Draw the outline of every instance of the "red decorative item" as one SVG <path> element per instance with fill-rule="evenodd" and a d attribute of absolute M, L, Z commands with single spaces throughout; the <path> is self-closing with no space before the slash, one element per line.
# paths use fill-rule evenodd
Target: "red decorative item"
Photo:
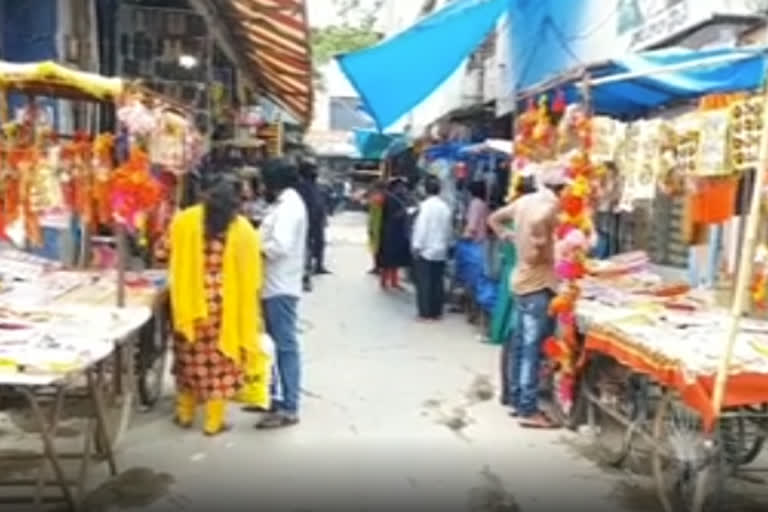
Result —
<path fill-rule="evenodd" d="M 559 90 L 556 95 L 555 99 L 553 103 L 552 110 L 553 114 L 560 116 L 564 114 L 567 107 L 566 99 L 564 91 Z"/>
<path fill-rule="evenodd" d="M 135 228 L 139 214 L 146 212 L 158 206 L 163 200 L 162 188 L 150 173 L 150 167 L 147 155 L 140 149 L 133 147 L 129 159 L 113 173 L 111 181 L 111 205 L 115 220 L 124 224 L 130 228 Z"/>

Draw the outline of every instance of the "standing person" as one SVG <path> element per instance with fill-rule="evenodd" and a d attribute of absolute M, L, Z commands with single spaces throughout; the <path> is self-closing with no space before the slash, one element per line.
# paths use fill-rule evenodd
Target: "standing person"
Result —
<path fill-rule="evenodd" d="M 309 245 L 308 260 L 309 272 L 315 275 L 331 274 L 325 266 L 324 258 L 326 242 L 325 231 L 327 225 L 328 203 L 326 196 L 317 181 L 318 177 L 317 167 L 311 163 L 303 163 L 300 168 L 300 177 L 302 185 L 302 195 L 308 210 L 309 228 L 308 237 Z"/>
<path fill-rule="evenodd" d="M 440 183 L 435 177 L 428 177 L 424 186 L 428 197 L 420 204 L 413 231 L 412 242 L 413 253 L 415 257 L 414 263 L 418 310 L 419 317 L 424 320 L 439 320 L 443 314 L 445 290 L 445 268 L 450 242 L 452 224 L 451 211 L 447 205 L 440 197 Z"/>
<path fill-rule="evenodd" d="M 472 198 L 469 204 L 466 217 L 465 227 L 463 233 L 463 237 L 474 242 L 483 244 L 486 241 L 488 229 L 487 220 L 488 220 L 489 210 L 486 200 L 486 186 L 485 182 L 479 181 L 473 181 L 469 186 L 469 191 Z"/>
<path fill-rule="evenodd" d="M 261 389 L 262 407 L 269 407 L 269 361 L 260 349 L 262 325 L 261 307 L 257 296 L 261 293 L 262 277 L 261 245 L 258 234 L 245 218 L 237 214 L 240 206 L 236 189 L 232 183 L 221 181 L 206 192 L 203 204 L 187 208 L 176 214 L 171 223 L 169 234 L 156 249 L 158 260 L 169 261 L 170 290 L 174 336 L 174 373 L 178 390 L 175 420 L 181 428 L 190 428 L 194 423 L 198 405 L 205 404 L 204 434 L 213 436 L 230 429 L 225 422 L 227 402 L 233 399 L 244 383 L 243 365 Z"/>
<path fill-rule="evenodd" d="M 379 256 L 380 243 L 381 239 L 383 206 L 385 201 L 385 185 L 381 180 L 377 180 L 373 185 L 368 195 L 368 230 L 369 248 L 373 258 L 373 266 L 369 273 L 375 275 L 380 273 Z"/>
<path fill-rule="evenodd" d="M 514 242 L 519 260 L 512 278 L 511 286 L 517 306 L 517 325 L 508 350 L 510 370 L 509 375 L 510 386 L 507 397 L 513 410 L 512 415 L 520 417 L 521 426 L 528 428 L 556 428 L 557 424 L 538 408 L 538 387 L 542 345 L 554 330 L 554 323 L 548 310 L 557 286 L 554 251 L 554 236 L 559 208 L 559 195 L 566 183 L 565 173 L 561 168 L 543 171 L 541 182 L 543 186 L 537 192 L 520 197 L 507 206 L 496 211 L 489 219 L 489 225 L 499 238 Z M 508 223 L 512 223 L 514 230 L 507 228 Z"/>
<path fill-rule="evenodd" d="M 307 216 L 308 223 L 315 214 L 316 206 L 316 195 L 312 188 L 312 184 L 306 176 L 307 173 L 306 168 L 312 164 L 302 163 L 299 169 L 294 188 L 303 202 Z M 305 258 L 302 276 L 302 290 L 307 293 L 312 291 L 312 253 L 311 248 L 312 244 L 311 233 L 311 229 L 308 228 L 305 243 L 306 247 L 304 252 Z"/>
<path fill-rule="evenodd" d="M 308 221 L 306 208 L 295 188 L 298 182 L 298 173 L 296 167 L 280 159 L 268 163 L 264 170 L 263 181 L 271 207 L 262 223 L 263 244 L 266 261 L 265 284 L 263 294 L 263 305 L 267 333 L 274 339 L 276 357 L 277 381 L 280 386 L 281 398 L 278 402 L 273 395 L 273 410 L 256 425 L 258 429 L 278 428 L 297 424 L 299 420 L 299 403 L 301 372 L 300 350 L 297 335 L 297 308 L 302 289 L 302 278 L 304 273 L 307 244 Z"/>
<path fill-rule="evenodd" d="M 399 270 L 411 265 L 411 249 L 408 234 L 408 227 L 409 223 L 407 190 L 405 182 L 401 178 L 396 178 L 389 183 L 384 198 L 382 212 L 380 242 L 378 252 L 378 262 L 380 269 L 380 281 L 382 289 L 387 290 L 391 289 L 402 290 L 399 279 Z"/>
<path fill-rule="evenodd" d="M 502 345 L 503 349 L 501 353 L 501 370 L 502 384 L 501 403 L 505 406 L 512 406 L 509 394 L 512 379 L 509 350 L 516 327 L 517 319 L 517 311 L 514 295 L 511 288 L 511 281 L 518 259 L 514 243 L 508 240 L 501 240 L 502 260 L 501 278 L 499 283 L 498 298 L 492 316 L 490 331 L 490 340 L 494 343 Z M 536 191 L 532 176 L 519 176 L 513 187 L 512 201 L 522 196 Z M 513 224 L 509 223 L 506 228 L 513 229 Z"/>

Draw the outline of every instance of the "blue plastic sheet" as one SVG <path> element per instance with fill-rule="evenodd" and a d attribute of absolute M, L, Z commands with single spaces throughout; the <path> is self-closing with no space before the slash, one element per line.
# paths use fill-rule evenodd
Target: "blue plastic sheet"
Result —
<path fill-rule="evenodd" d="M 629 73 L 639 74 L 663 67 L 691 64 L 688 68 L 675 71 L 629 78 L 619 81 L 594 85 L 591 89 L 592 103 L 596 113 L 618 117 L 630 118 L 644 115 L 649 111 L 679 101 L 698 98 L 704 95 L 758 89 L 765 81 L 765 48 L 719 49 L 696 51 L 679 47 L 624 56 L 602 64 L 591 66 L 588 71 L 593 79 Z M 561 87 L 570 102 L 580 98 L 579 83 L 568 83 Z M 712 64 L 711 61 L 723 58 L 730 60 Z"/>
<path fill-rule="evenodd" d="M 485 273 L 485 259 L 486 251 L 482 244 L 466 240 L 457 242 L 455 253 L 456 265 L 456 279 L 474 299 L 476 304 L 489 314 L 494 310 L 498 293 L 498 282 L 488 277 Z"/>
<path fill-rule="evenodd" d="M 501 16 L 509 6 L 509 0 L 455 0 L 442 9 L 423 19 L 405 31 L 372 47 L 337 57 L 341 68 L 357 91 L 381 132 L 391 125 L 435 91 L 482 42 L 495 26 Z"/>

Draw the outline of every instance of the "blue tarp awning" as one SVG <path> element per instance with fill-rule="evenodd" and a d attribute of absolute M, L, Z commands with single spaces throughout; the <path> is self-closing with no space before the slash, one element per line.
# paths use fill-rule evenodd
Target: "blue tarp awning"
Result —
<path fill-rule="evenodd" d="M 623 118 L 631 118 L 643 115 L 654 109 L 684 100 L 695 99 L 705 95 L 758 89 L 765 81 L 766 48 L 735 48 L 698 51 L 678 48 L 672 48 L 629 55 L 600 64 L 586 68 L 592 80 L 596 82 L 591 88 L 591 101 L 595 113 Z M 564 91 L 569 102 L 581 100 L 581 84 L 575 79 L 556 86 Z M 677 68 L 663 73 L 648 73 L 666 67 Z M 600 83 L 600 79 L 608 77 L 621 78 L 616 81 Z M 623 79 L 619 75 L 627 75 Z"/>
<path fill-rule="evenodd" d="M 372 160 L 379 160 L 388 156 L 392 156 L 407 149 L 408 145 L 404 135 L 399 135 L 383 134 L 378 132 L 367 130 L 355 130 L 355 143 L 361 159 Z"/>
<path fill-rule="evenodd" d="M 366 110 L 375 119 L 378 129 L 382 131 L 396 122 L 435 91 L 482 42 L 496 25 L 500 17 L 509 6 L 509 0 L 454 0 L 444 8 L 426 17 L 403 32 L 372 47 L 337 57 L 340 67 L 363 100 Z"/>

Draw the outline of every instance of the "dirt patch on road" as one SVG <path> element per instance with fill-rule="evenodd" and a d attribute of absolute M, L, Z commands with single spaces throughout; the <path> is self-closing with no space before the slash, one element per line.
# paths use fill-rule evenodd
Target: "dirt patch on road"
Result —
<path fill-rule="evenodd" d="M 519 512 L 520 508 L 517 503 L 513 495 L 507 491 L 500 477 L 487 467 L 480 473 L 484 481 L 483 485 L 474 488 L 469 491 L 468 510 L 472 512 Z"/>
<path fill-rule="evenodd" d="M 491 401 L 495 395 L 494 387 L 489 376 L 485 375 L 477 375 L 470 386 L 466 394 L 466 397 L 470 406 L 483 402 Z"/>
<path fill-rule="evenodd" d="M 147 468 L 134 468 L 124 472 L 101 485 L 86 497 L 83 508 L 84 512 L 106 512 L 115 508 L 140 508 L 147 507 L 167 496 L 175 480 L 171 475 L 164 473 L 159 473 Z"/>

